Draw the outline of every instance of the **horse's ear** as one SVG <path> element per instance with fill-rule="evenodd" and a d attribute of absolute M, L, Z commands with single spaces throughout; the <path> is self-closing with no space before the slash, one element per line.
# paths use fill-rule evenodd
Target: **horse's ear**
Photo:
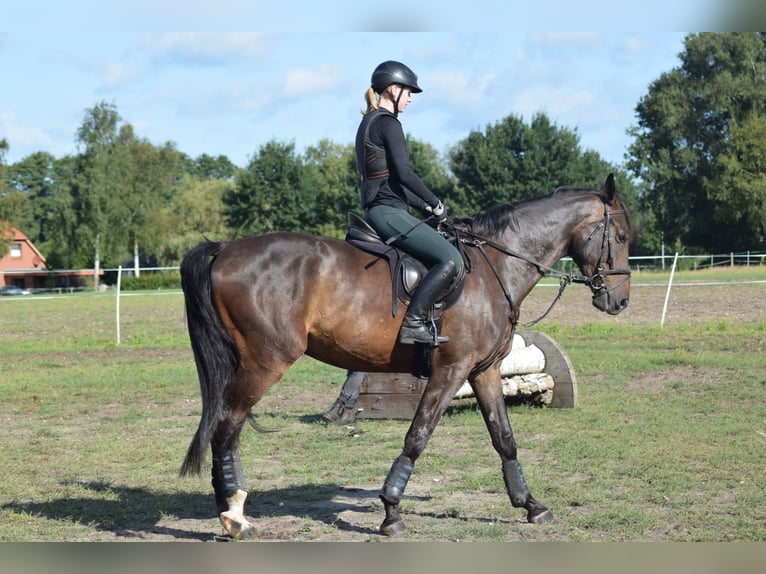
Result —
<path fill-rule="evenodd" d="M 613 202 L 617 193 L 616 190 L 615 182 L 613 173 L 610 173 L 601 189 L 605 192 L 605 194 L 608 202 Z"/>

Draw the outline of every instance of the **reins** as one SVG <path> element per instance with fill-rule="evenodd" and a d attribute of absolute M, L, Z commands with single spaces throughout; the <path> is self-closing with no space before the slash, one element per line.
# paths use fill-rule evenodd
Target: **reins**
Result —
<path fill-rule="evenodd" d="M 484 247 L 486 245 L 505 255 L 522 260 L 536 267 L 540 275 L 559 278 L 559 289 L 556 296 L 546 311 L 539 318 L 527 323 L 521 323 L 525 327 L 530 327 L 542 321 L 552 310 L 562 296 L 565 289 L 570 283 L 577 283 L 586 285 L 592 290 L 594 300 L 605 292 L 609 293 L 629 280 L 631 273 L 630 269 L 612 269 L 612 240 L 610 230 L 610 220 L 612 215 L 625 213 L 624 209 L 612 211 L 605 205 L 605 212 L 603 220 L 598 223 L 587 239 L 589 241 L 595 236 L 599 229 L 604 228 L 600 256 L 595 274 L 589 277 L 585 275 L 572 273 L 565 273 L 467 230 L 459 230 L 453 225 L 451 230 L 458 239 L 461 244 L 476 247 L 482 255 L 497 279 L 510 308 L 514 323 L 518 322 L 518 312 L 512 298 L 497 269 L 489 257 Z M 605 278 L 612 275 L 625 275 L 625 278 L 613 287 L 607 287 Z M 605 258 L 610 267 L 608 271 L 603 270 Z"/>

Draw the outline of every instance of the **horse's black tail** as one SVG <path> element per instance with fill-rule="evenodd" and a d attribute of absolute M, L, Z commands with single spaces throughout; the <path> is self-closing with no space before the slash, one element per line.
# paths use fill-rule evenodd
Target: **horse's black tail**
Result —
<path fill-rule="evenodd" d="M 189 333 L 199 379 L 202 401 L 202 411 L 200 423 L 188 450 L 180 472 L 182 476 L 190 474 L 201 474 L 212 436 L 219 423 L 224 418 L 223 398 L 226 387 L 232 381 L 239 362 L 239 354 L 233 341 L 225 329 L 212 300 L 211 261 L 220 251 L 222 244 L 215 242 L 203 242 L 187 253 L 181 264 L 180 271 L 185 300 L 186 315 Z"/>

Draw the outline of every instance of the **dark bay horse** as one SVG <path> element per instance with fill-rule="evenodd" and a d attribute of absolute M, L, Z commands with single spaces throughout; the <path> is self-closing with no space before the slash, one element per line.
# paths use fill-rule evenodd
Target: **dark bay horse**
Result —
<path fill-rule="evenodd" d="M 406 308 L 399 304 L 396 316 L 391 315 L 391 280 L 387 262 L 342 240 L 296 233 L 277 232 L 235 241 L 202 243 L 185 255 L 181 268 L 188 326 L 202 393 L 202 418 L 180 472 L 201 474 L 209 444 L 212 448 L 212 482 L 221 523 L 231 537 L 251 535 L 254 526 L 245 518 L 244 505 L 248 493 L 238 451 L 240 432 L 253 407 L 296 360 L 305 354 L 341 368 L 372 372 L 411 372 L 417 347 L 396 342 Z M 628 214 L 610 173 L 601 189 L 560 189 L 544 197 L 495 207 L 456 221 L 470 266 L 462 295 L 455 305 L 444 311 L 442 333 L 451 340 L 434 351 L 429 379 L 404 441 L 403 451 L 393 464 L 380 493 L 386 513 L 380 532 L 392 536 L 406 530 L 398 508 L 413 467 L 459 387 L 467 380 L 471 384 L 494 446 L 500 457 L 505 484 L 512 506 L 526 508 L 528 522 L 539 523 L 553 519 L 550 511 L 531 496 L 520 465 L 502 391 L 499 364 L 510 350 L 522 300 L 561 257 L 571 256 L 583 275 L 564 278 L 590 286 L 596 308 L 615 316 L 629 304 L 628 248 L 631 232 Z"/>

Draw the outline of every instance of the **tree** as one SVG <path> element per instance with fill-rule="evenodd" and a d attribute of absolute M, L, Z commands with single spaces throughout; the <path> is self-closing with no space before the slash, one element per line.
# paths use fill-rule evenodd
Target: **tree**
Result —
<path fill-rule="evenodd" d="M 219 155 L 215 157 L 204 153 L 194 159 L 185 154 L 179 152 L 179 163 L 182 170 L 185 174 L 198 179 L 203 179 L 214 180 L 218 179 L 232 181 L 236 173 L 238 168 L 230 161 L 226 155 Z"/>
<path fill-rule="evenodd" d="M 649 90 L 636 107 L 638 122 L 629 132 L 635 138 L 629 149 L 628 168 L 645 182 L 641 198 L 643 206 L 652 214 L 651 223 L 666 242 L 679 241 L 691 251 L 722 251 L 763 248 L 763 208 L 766 192 L 763 182 L 763 163 L 757 148 L 763 144 L 760 137 L 766 99 L 766 37 L 760 33 L 702 33 L 685 37 L 680 67 L 663 74 L 649 86 Z"/>
<path fill-rule="evenodd" d="M 599 187 L 610 171 L 620 175 L 621 170 L 609 164 L 592 151 L 581 151 L 577 131 L 557 126 L 543 113 L 537 113 L 527 126 L 519 116 L 511 115 L 496 124 L 488 126 L 484 132 L 473 131 L 449 151 L 450 168 L 456 179 L 456 197 L 464 213 L 471 213 L 496 204 L 520 200 L 542 195 L 562 186 Z M 621 177 L 619 182 L 625 195 L 630 196 L 633 186 L 626 177 Z"/>
<path fill-rule="evenodd" d="M 162 147 L 156 147 L 147 140 L 135 137 L 133 127 L 128 124 L 121 127 L 115 148 L 114 161 L 120 169 L 120 198 L 114 207 L 118 210 L 120 223 L 133 250 L 134 273 L 139 276 L 139 245 L 146 253 L 162 251 L 158 246 L 171 229 L 157 222 L 156 215 L 165 204 L 171 201 L 176 182 L 180 176 L 179 157 L 173 145 L 169 143 Z"/>
<path fill-rule="evenodd" d="M 79 151 L 71 193 L 72 197 L 71 207 L 75 220 L 72 254 L 76 259 L 73 264 L 85 267 L 92 263 L 94 267 L 94 287 L 98 288 L 99 272 L 103 255 L 116 261 L 125 256 L 124 237 L 118 236 L 122 227 L 118 208 L 122 183 L 120 179 L 120 165 L 116 143 L 118 135 L 118 125 L 121 119 L 114 105 L 102 102 L 86 111 L 84 119 L 77 133 L 77 140 Z"/>
<path fill-rule="evenodd" d="M 53 216 L 53 199 L 56 187 L 58 183 L 55 173 L 56 159 L 50 154 L 46 152 L 35 152 L 7 168 L 7 180 L 9 188 L 25 194 L 26 198 L 21 216 L 21 225 L 24 232 L 36 245 L 41 245 L 50 239 L 51 229 L 51 220 Z"/>
<path fill-rule="evenodd" d="M 245 169 L 238 172 L 233 188 L 227 191 L 224 198 L 227 222 L 236 232 L 238 236 L 264 233 L 277 230 L 292 231 L 305 231 L 313 229 L 318 219 L 317 208 L 317 195 L 321 186 L 314 171 L 307 169 L 303 161 L 295 154 L 294 144 L 281 143 L 273 140 L 261 146 L 257 154 L 253 155 Z"/>
<path fill-rule="evenodd" d="M 432 145 L 422 142 L 407 135 L 406 136 L 410 159 L 410 163 L 414 171 L 434 194 L 448 204 L 451 213 L 455 214 L 454 210 L 456 206 L 455 201 L 454 180 L 451 176 L 447 167 L 437 151 Z"/>
<path fill-rule="evenodd" d="M 304 153 L 304 161 L 306 169 L 313 174 L 309 179 L 317 182 L 316 199 L 316 221 L 312 231 L 325 236 L 344 237 L 347 229 L 347 215 L 349 211 L 360 211 L 359 202 L 359 177 L 356 167 L 356 158 L 354 146 L 349 144 L 344 146 L 323 138 L 316 146 L 309 146 Z"/>
<path fill-rule="evenodd" d="M 6 181 L 6 174 L 5 155 L 10 147 L 4 138 L 0 140 L 0 253 L 5 254 L 9 246 L 12 241 L 12 237 L 7 237 L 9 232 L 12 227 L 17 227 L 20 220 L 26 198 L 24 195 L 17 191 L 9 190 Z"/>
<path fill-rule="evenodd" d="M 216 240 L 226 240 L 234 234 L 225 223 L 223 196 L 231 191 L 232 184 L 222 179 L 204 179 L 185 177 L 179 184 L 179 191 L 174 197 L 172 203 L 168 203 L 152 217 L 158 226 L 171 231 L 158 245 L 156 255 L 161 265 L 178 265 L 185 253 L 205 239 Z"/>

